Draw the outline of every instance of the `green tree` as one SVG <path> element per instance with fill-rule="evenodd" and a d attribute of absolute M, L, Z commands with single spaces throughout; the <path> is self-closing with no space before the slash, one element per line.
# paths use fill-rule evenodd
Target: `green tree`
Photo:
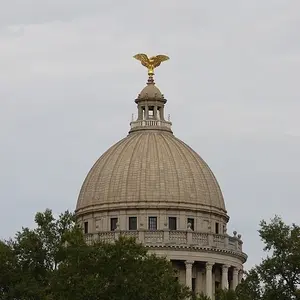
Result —
<path fill-rule="evenodd" d="M 248 272 L 246 273 L 246 277 L 242 282 L 242 283 L 238 285 L 235 292 L 238 300 L 260 300 L 262 296 L 262 290 L 260 278 L 255 268 L 253 268 Z"/>
<path fill-rule="evenodd" d="M 217 290 L 216 292 L 215 299 L 218 300 L 239 300 L 239 299 L 236 294 L 235 291 L 231 290 Z"/>
<path fill-rule="evenodd" d="M 8 299 L 13 299 L 13 293 L 12 295 L 13 288 L 18 281 L 18 271 L 16 268 L 17 264 L 16 263 L 16 259 L 14 254 L 10 243 L 8 242 L 4 242 L 0 241 L 0 298 L 1 300 Z"/>
<path fill-rule="evenodd" d="M 269 253 L 268 257 L 257 267 L 257 271 L 264 286 L 264 295 L 265 299 L 283 300 L 288 299 L 300 299 L 299 289 L 300 279 L 300 227 L 294 224 L 290 225 L 285 224 L 282 219 L 277 216 L 268 223 L 264 221 L 260 223 L 261 228 L 259 231 L 261 237 L 265 245 L 264 250 Z"/>
<path fill-rule="evenodd" d="M 193 300 L 211 300 L 211 298 L 207 296 L 203 293 L 200 293 L 196 295 L 194 294 L 192 297 Z"/>
<path fill-rule="evenodd" d="M 8 287 L 3 293 L 3 298 L 6 295 L 11 295 L 12 299 L 48 299 L 52 293 L 50 285 L 54 270 L 57 269 L 62 258 L 63 248 L 63 244 L 65 240 L 75 238 L 84 243 L 84 241 L 81 229 L 76 224 L 73 214 L 66 212 L 60 215 L 58 219 L 54 218 L 51 210 L 47 210 L 43 213 L 37 213 L 35 217 L 36 229 L 24 228 L 16 234 L 15 238 L 7 242 L 2 242 L 2 248 L 6 250 L 6 257 L 0 252 L 0 259 L 11 265 L 11 275 L 7 269 L 3 276 L 7 276 L 12 278 L 14 284 Z"/>
<path fill-rule="evenodd" d="M 260 223 L 260 228 L 259 233 L 261 238 L 265 245 L 264 249 L 268 254 L 267 258 L 262 260 L 261 264 L 253 268 L 249 273 L 245 280 L 237 289 L 237 293 L 240 297 L 244 296 L 246 300 L 287 300 L 300 299 L 299 287 L 300 281 L 300 227 L 294 224 L 290 225 L 285 224 L 282 219 L 276 216 L 268 224 L 265 220 Z"/>
<path fill-rule="evenodd" d="M 175 274 L 171 264 L 163 258 L 148 254 L 145 248 L 141 245 L 137 244 L 134 239 L 121 238 L 112 244 L 106 243 L 96 243 L 91 246 L 86 246 L 76 247 L 69 245 L 66 250 L 66 258 L 55 273 L 53 284 L 55 293 L 54 299 L 70 299 L 75 300 L 86 299 L 121 300 L 160 299 L 185 299 L 189 294 L 188 289 L 179 284 L 175 279 Z"/>
<path fill-rule="evenodd" d="M 91 245 L 86 244 L 81 228 L 76 224 L 73 214 L 66 212 L 55 219 L 51 211 L 47 209 L 45 212 L 36 214 L 35 221 L 37 225 L 35 229 L 23 228 L 12 240 L 0 243 L 0 300 L 58 300 L 109 299 L 136 300 L 145 299 L 150 300 L 154 299 L 169 300 L 183 299 L 190 295 L 190 291 L 176 281 L 174 271 L 171 264 L 165 259 L 149 254 L 145 248 L 131 239 L 121 238 L 113 243 L 95 243 Z"/>

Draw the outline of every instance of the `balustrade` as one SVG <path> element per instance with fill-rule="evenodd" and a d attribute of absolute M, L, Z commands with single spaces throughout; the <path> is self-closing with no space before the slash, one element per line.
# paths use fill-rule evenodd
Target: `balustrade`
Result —
<path fill-rule="evenodd" d="M 213 237 L 213 242 L 215 247 L 220 248 L 224 248 L 225 244 L 225 236 L 223 235 L 215 234 Z"/>
<path fill-rule="evenodd" d="M 160 127 L 161 126 L 166 127 L 170 129 L 171 127 L 171 122 L 160 120 L 137 120 L 139 121 L 134 121 L 130 123 L 131 127 L 131 129 L 138 127 L 145 127 L 156 126 Z"/>
<path fill-rule="evenodd" d="M 186 230 L 188 231 L 172 230 L 158 230 L 152 231 L 148 230 L 132 231 L 127 230 L 123 231 L 118 230 L 112 231 L 98 232 L 94 234 L 86 234 L 85 236 L 87 244 L 96 241 L 112 242 L 117 239 L 121 235 L 135 238 L 137 241 L 149 246 L 154 245 L 186 245 L 198 247 L 210 247 L 228 250 L 236 252 L 242 252 L 242 240 L 226 235 L 207 233 L 197 232 Z"/>

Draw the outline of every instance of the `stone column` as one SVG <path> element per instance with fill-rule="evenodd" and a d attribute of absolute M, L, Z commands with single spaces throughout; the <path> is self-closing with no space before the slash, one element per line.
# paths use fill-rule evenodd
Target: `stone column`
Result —
<path fill-rule="evenodd" d="M 185 261 L 186 271 L 185 269 L 186 273 L 186 286 L 188 286 L 191 290 L 192 288 L 192 268 L 194 261 Z"/>
<path fill-rule="evenodd" d="M 221 287 L 223 290 L 226 289 L 228 290 L 228 272 L 229 266 L 227 265 L 222 265 L 222 278 Z"/>
<path fill-rule="evenodd" d="M 149 118 L 149 109 L 148 105 L 145 105 L 145 120 L 148 120 Z"/>
<path fill-rule="evenodd" d="M 207 262 L 206 265 L 206 296 L 210 297 L 212 299 L 212 268 L 214 264 L 209 262 Z"/>
<path fill-rule="evenodd" d="M 160 120 L 161 120 L 161 114 L 160 109 L 161 108 L 157 107 L 157 119 Z"/>
<path fill-rule="evenodd" d="M 160 113 L 160 119 L 163 120 L 164 120 L 164 107 L 161 107 L 159 111 Z"/>
<path fill-rule="evenodd" d="M 138 120 L 142 120 L 143 118 L 143 110 L 141 106 L 139 106 L 138 109 Z"/>
<path fill-rule="evenodd" d="M 154 106 L 153 115 L 154 119 L 157 120 L 158 119 L 157 114 L 157 106 Z"/>
<path fill-rule="evenodd" d="M 233 276 L 232 285 L 232 289 L 235 290 L 239 282 L 239 277 L 238 279 L 239 271 L 237 268 L 234 268 L 233 271 Z"/>

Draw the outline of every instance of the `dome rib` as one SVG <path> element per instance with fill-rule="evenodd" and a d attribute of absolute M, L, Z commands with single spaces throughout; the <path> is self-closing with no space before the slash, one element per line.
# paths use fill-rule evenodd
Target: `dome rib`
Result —
<path fill-rule="evenodd" d="M 193 182 L 192 186 L 195 187 L 196 185 L 196 181 L 193 175 L 192 169 L 190 164 L 189 164 L 188 160 L 184 154 L 182 150 L 177 143 L 176 143 L 171 139 L 170 139 L 174 146 L 176 150 L 177 150 L 183 161 L 185 161 L 185 163 L 188 169 L 189 169 L 189 173 L 191 178 Z M 198 197 L 197 190 L 193 189 L 195 190 L 192 191 L 196 193 L 195 197 L 197 198 Z M 192 199 L 191 195 L 190 193 L 190 196 Z"/>
<path fill-rule="evenodd" d="M 159 183 L 161 186 L 162 180 L 164 184 L 163 185 L 164 195 L 166 195 L 166 187 L 167 185 L 166 180 L 166 176 L 164 176 L 164 165 L 162 163 L 162 157 L 160 152 L 158 148 L 158 145 L 160 137 L 159 135 L 155 135 L 156 142 L 155 144 L 155 148 L 157 155 L 158 168 L 157 169 L 159 172 Z M 158 194 L 158 198 L 159 197 L 163 195 Z M 158 185 L 158 189 L 159 191 L 159 187 Z"/>
<path fill-rule="evenodd" d="M 143 160 L 145 149 L 146 147 L 147 149 L 147 144 L 145 143 L 143 143 L 143 147 L 141 152 L 140 150 L 141 156 L 141 165 L 139 169 L 139 178 L 142 178 L 143 174 L 143 169 L 145 169 L 146 167 L 143 168 L 144 164 L 145 164 L 145 160 Z M 142 180 L 140 180 L 139 184 L 138 195 L 138 196 L 141 201 L 142 195 L 141 193 L 142 189 Z M 141 138 L 142 140 L 142 135 Z"/>
<path fill-rule="evenodd" d="M 91 171 L 98 165 L 99 162 L 103 160 L 103 164 L 102 164 L 101 168 L 105 167 L 110 157 L 108 154 L 109 149 L 110 150 L 114 153 L 117 149 L 119 145 L 121 145 L 126 138 L 124 138 L 118 142 L 105 152 L 94 164 L 90 170 L 83 184 L 80 192 L 77 207 L 79 204 L 79 202 L 82 198 L 82 194 L 89 193 L 90 191 L 90 195 L 85 197 L 89 199 L 89 202 L 93 201 L 94 197 L 94 193 L 97 191 L 94 189 L 92 189 L 89 191 L 87 191 L 90 184 L 91 185 L 93 181 L 92 178 L 95 174 Z M 101 177 L 101 173 L 100 171 L 95 182 L 99 183 L 100 175 Z"/>
<path fill-rule="evenodd" d="M 205 182 L 205 187 L 207 192 L 207 190 L 210 192 L 206 193 L 209 199 L 209 204 L 212 201 L 210 191 L 210 187 L 208 183 L 202 166 L 200 167 L 199 163 L 199 159 L 201 161 L 201 165 L 202 165 L 204 161 L 203 160 L 200 156 L 197 155 L 197 160 L 194 154 L 194 150 L 191 148 L 186 144 L 182 141 L 177 138 L 175 139 L 179 141 L 188 149 L 189 149 L 195 162 L 195 165 L 202 174 L 202 177 Z M 207 164 L 206 167 L 208 167 L 209 168 Z M 198 195 L 197 196 L 198 198 Z"/>
<path fill-rule="evenodd" d="M 167 147 L 175 167 L 174 174 L 175 172 L 177 180 L 178 186 L 178 192 L 180 192 L 176 194 L 180 197 L 179 198 L 180 200 L 183 196 L 184 198 L 184 193 L 182 187 L 182 182 L 178 173 L 179 168 L 175 158 L 174 157 L 174 151 L 170 150 L 173 148 L 171 147 L 170 146 L 170 142 L 168 136 L 162 136 L 162 137 L 165 141 L 165 143 Z"/>
<path fill-rule="evenodd" d="M 135 151 L 140 147 L 141 141 L 141 136 L 139 136 L 137 141 L 133 148 L 133 150 L 129 161 L 127 173 L 125 183 L 126 186 L 128 186 L 129 178 L 130 174 L 130 170 L 134 169 L 135 166 L 133 165 L 134 157 L 138 151 Z M 126 189 L 125 199 L 128 199 L 129 195 L 128 194 L 128 189 Z M 135 173 L 135 172 L 136 171 L 132 172 Z"/>
<path fill-rule="evenodd" d="M 121 177 L 119 172 L 118 171 L 123 168 L 123 175 L 124 173 L 124 166 L 127 164 L 121 164 L 119 163 L 124 161 L 124 158 L 123 158 L 126 153 L 128 153 L 128 149 L 130 145 L 131 144 L 135 142 L 135 140 L 131 138 L 128 138 L 119 155 L 118 155 L 112 168 L 112 171 L 110 175 L 109 184 L 107 189 L 108 195 L 113 195 L 113 202 L 117 202 L 126 200 L 122 197 L 122 193 L 120 193 L 121 195 L 117 195 L 120 201 L 116 201 L 116 195 L 117 191 L 120 191 L 119 186 L 124 183 L 123 182 L 119 180 L 115 180 L 116 177 Z M 121 189 L 122 192 L 124 189 Z M 125 190 L 126 192 L 126 187 Z"/>
<path fill-rule="evenodd" d="M 201 171 L 206 182 L 207 190 L 208 188 L 209 192 L 208 194 L 210 199 L 210 203 L 212 203 L 212 194 L 215 192 L 211 190 L 211 184 L 208 184 L 207 176 L 206 176 L 205 172 L 208 172 L 210 177 L 214 181 L 214 185 L 213 185 L 216 189 L 218 195 L 220 200 L 221 199 L 222 199 L 223 204 L 224 202 L 223 195 L 222 195 L 220 187 L 215 177 L 208 164 L 200 157 L 198 153 L 197 153 L 188 145 L 187 144 L 180 140 L 181 144 L 182 143 L 190 150 L 193 157 L 196 163 L 199 159 L 200 159 L 203 164 L 205 167 L 206 168 L 201 168 Z M 219 199 L 218 207 L 219 206 L 222 206 L 222 202 L 221 204 Z M 224 204 L 224 209 L 226 212 L 225 206 Z"/>

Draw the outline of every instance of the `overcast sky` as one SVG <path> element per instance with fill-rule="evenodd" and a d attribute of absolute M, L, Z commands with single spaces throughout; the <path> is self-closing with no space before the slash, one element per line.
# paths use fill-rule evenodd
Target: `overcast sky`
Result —
<path fill-rule="evenodd" d="M 245 252 L 250 256 L 246 268 L 259 263 L 263 254 L 263 247 L 257 232 L 259 221 L 280 214 L 287 223 L 299 223 L 300 197 L 300 122 L 299 118 L 300 106 L 300 41 L 299 37 L 300 19 L 300 0 L 202 1 L 154 0 L 150 1 L 72 0 L 0 0 L 0 165 L 1 219 L 0 238 L 11 236 L 22 226 L 32 226 L 34 214 L 49 207 L 56 213 L 69 209 L 74 210 L 81 184 L 94 161 L 111 145 L 127 135 L 131 114 L 136 112 L 134 99 L 146 83 L 146 71 L 131 57 L 138 52 L 170 55 L 170 60 L 157 69 L 156 82 L 168 100 L 166 111 L 170 113 L 175 135 L 193 147 L 209 164 L 221 185 L 230 218 L 230 233 L 235 230 L 242 234 Z"/>

